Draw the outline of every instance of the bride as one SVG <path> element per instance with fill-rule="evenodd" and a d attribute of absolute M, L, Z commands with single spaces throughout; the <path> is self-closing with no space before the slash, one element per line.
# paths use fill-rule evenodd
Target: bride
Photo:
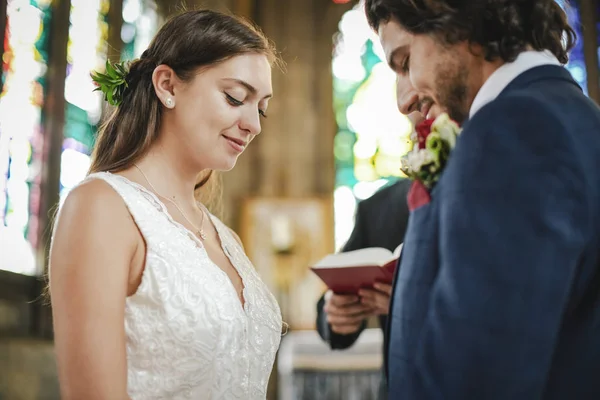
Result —
<path fill-rule="evenodd" d="M 128 68 L 122 65 L 108 66 L 107 74 L 94 74 L 94 78 L 115 110 L 98 135 L 89 177 L 69 194 L 59 213 L 54 232 L 50 260 L 50 292 L 53 305 L 56 349 L 62 399 L 133 399 L 265 399 L 267 385 L 281 337 L 282 321 L 279 307 L 246 256 L 237 236 L 195 199 L 194 193 L 210 178 L 209 171 L 232 169 L 241 153 L 259 133 L 271 94 L 271 64 L 277 60 L 271 44 L 256 28 L 233 17 L 210 11 L 191 11 L 175 17 L 164 25 L 143 55 Z"/>

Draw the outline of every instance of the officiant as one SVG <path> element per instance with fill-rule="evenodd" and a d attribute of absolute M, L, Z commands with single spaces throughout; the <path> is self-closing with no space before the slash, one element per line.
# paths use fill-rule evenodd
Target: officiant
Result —
<path fill-rule="evenodd" d="M 337 295 L 329 291 L 322 296 L 317 305 L 317 329 L 321 337 L 329 344 L 332 349 L 346 349 L 353 345 L 367 325 L 367 318 L 377 316 L 379 324 L 385 335 L 391 290 L 391 285 L 383 284 L 371 290 L 366 289 L 357 296 Z M 392 185 L 382 189 L 366 200 L 361 201 L 358 205 L 353 232 L 341 251 L 346 252 L 371 247 L 382 247 L 392 251 L 403 241 L 408 219 L 408 210 L 406 198 L 410 184 L 410 180 L 402 179 Z M 379 399 L 386 399 L 386 388 L 383 373 Z"/>

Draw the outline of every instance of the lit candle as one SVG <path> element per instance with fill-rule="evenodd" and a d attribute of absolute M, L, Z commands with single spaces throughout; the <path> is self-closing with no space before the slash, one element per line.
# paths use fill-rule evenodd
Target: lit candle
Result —
<path fill-rule="evenodd" d="M 271 225 L 271 238 L 272 244 L 275 250 L 279 251 L 283 251 L 288 250 L 292 247 L 293 243 L 293 232 L 291 222 L 289 218 L 283 215 L 276 215 L 272 218 Z"/>

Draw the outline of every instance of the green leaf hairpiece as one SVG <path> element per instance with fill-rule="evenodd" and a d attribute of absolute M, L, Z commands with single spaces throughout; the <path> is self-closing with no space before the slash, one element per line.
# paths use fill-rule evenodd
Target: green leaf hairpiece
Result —
<path fill-rule="evenodd" d="M 105 71 L 106 72 L 102 73 L 95 71 L 91 72 L 91 76 L 97 87 L 94 91 L 101 90 L 104 94 L 105 101 L 114 106 L 120 105 L 123 100 L 124 94 L 128 88 L 128 84 L 126 79 L 131 63 L 127 61 L 118 63 L 112 63 L 107 59 Z"/>

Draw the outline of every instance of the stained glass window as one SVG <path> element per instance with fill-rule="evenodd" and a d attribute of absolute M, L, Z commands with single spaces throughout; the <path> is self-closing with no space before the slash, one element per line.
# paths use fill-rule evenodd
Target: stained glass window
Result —
<path fill-rule="evenodd" d="M 106 42 L 108 31 L 107 16 L 109 4 L 109 0 L 71 0 L 71 10 L 68 47 L 67 52 L 67 72 L 65 86 L 66 111 L 60 181 L 62 200 L 70 189 L 81 181 L 87 173 L 90 163 L 89 155 L 93 146 L 95 133 L 102 114 L 102 94 L 94 91 L 95 87 L 90 76 L 90 71 L 102 68 L 106 60 L 107 46 Z"/>
<path fill-rule="evenodd" d="M 90 77 L 91 70 L 103 70 L 106 61 L 107 47 L 106 43 L 108 31 L 107 17 L 109 0 L 72 0 L 71 21 L 68 54 L 67 78 L 65 87 L 66 113 L 65 137 L 61 163 L 61 198 L 63 199 L 70 189 L 80 182 L 87 174 L 90 164 L 90 155 L 102 114 L 102 94 L 94 91 L 95 87 Z M 149 43 L 156 29 L 157 19 L 154 0 L 125 0 L 123 4 L 121 37 L 124 44 L 121 59 L 131 59 L 139 56 Z"/>
<path fill-rule="evenodd" d="M 587 96 L 587 77 L 583 46 L 583 36 L 580 18 L 579 5 L 577 1 L 557 0 L 557 1 L 566 12 L 570 24 L 574 29 L 577 35 L 577 41 L 570 54 L 570 58 L 566 67 L 574 78 L 582 88 Z"/>
<path fill-rule="evenodd" d="M 123 24 L 121 32 L 121 38 L 123 42 L 123 49 L 121 55 L 121 60 L 129 60 L 140 57 L 142 53 L 149 45 L 157 29 L 158 19 L 155 2 L 150 0 L 124 0 L 123 5 Z"/>
<path fill-rule="evenodd" d="M 339 25 L 339 31 L 334 39 L 335 47 L 332 67 L 335 116 L 338 128 L 334 144 L 336 175 L 334 199 L 336 249 L 344 244 L 352 230 L 354 224 L 353 219 L 357 202 L 372 195 L 377 190 L 402 176 L 400 169 L 400 157 L 408 150 L 406 138 L 411 128 L 410 121 L 397 111 L 395 88 L 395 76 L 392 70 L 383 62 L 385 58 L 376 35 L 369 27 L 361 3 L 343 15 Z"/>
<path fill-rule="evenodd" d="M 35 251 L 38 232 L 38 221 L 43 142 L 42 121 L 42 107 L 44 103 L 44 81 L 47 68 L 47 57 L 49 24 L 51 16 L 51 0 L 8 0 L 2 72 L 3 86 L 0 99 L 0 247 L 2 254 L 0 258 L 0 269 L 31 275 L 37 274 Z"/>

